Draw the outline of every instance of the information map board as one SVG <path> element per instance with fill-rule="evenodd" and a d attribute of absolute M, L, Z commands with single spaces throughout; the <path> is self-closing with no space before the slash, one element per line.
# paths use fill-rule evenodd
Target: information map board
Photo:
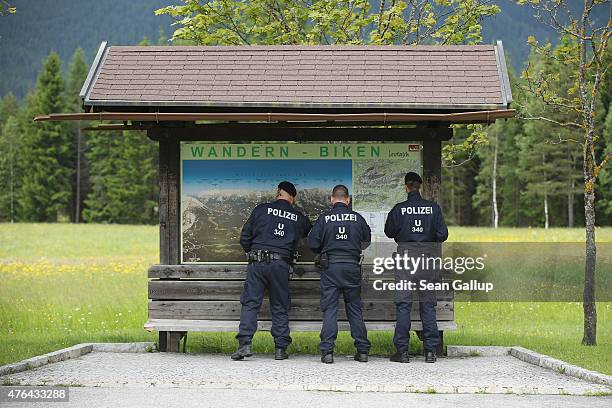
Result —
<path fill-rule="evenodd" d="M 422 146 L 417 142 L 395 143 L 277 143 L 231 144 L 196 142 L 182 142 L 180 155 L 181 165 L 181 263 L 224 263 L 245 262 L 244 252 L 239 244 L 239 236 L 243 225 L 256 205 L 273 200 L 279 182 L 285 180 L 295 183 L 298 193 L 295 206 L 314 222 L 321 213 L 329 209 L 331 205 L 329 200 L 332 188 L 338 184 L 345 184 L 351 193 L 353 209 L 363 215 L 370 226 L 374 235 L 384 235 L 383 231 L 386 214 L 397 202 L 405 200 L 406 195 L 403 186 L 403 177 L 407 171 L 422 172 Z M 301 261 L 312 261 L 312 254 L 306 248 L 300 247 Z"/>

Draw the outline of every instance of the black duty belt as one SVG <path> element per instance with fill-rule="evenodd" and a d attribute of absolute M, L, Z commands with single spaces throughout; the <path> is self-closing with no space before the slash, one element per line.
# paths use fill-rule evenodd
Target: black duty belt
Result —
<path fill-rule="evenodd" d="M 291 262 L 291 257 L 267 250 L 253 250 L 246 253 L 247 260 L 249 263 L 258 262 L 264 262 L 269 263 L 275 260 L 282 260 L 290 264 Z"/>
<path fill-rule="evenodd" d="M 361 257 L 349 256 L 343 256 L 331 255 L 332 254 L 328 255 L 328 262 L 331 263 L 348 263 L 361 264 Z"/>

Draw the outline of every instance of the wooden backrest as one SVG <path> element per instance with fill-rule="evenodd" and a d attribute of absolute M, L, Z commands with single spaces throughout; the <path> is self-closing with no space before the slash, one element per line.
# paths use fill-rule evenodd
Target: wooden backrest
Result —
<path fill-rule="evenodd" d="M 227 320 L 238 320 L 240 315 L 240 298 L 246 273 L 246 265 L 154 265 L 148 270 L 149 281 L 148 290 L 150 319 Z M 318 270 L 311 265 L 299 265 L 304 273 L 300 276 L 294 274 L 290 280 L 291 304 L 289 315 L 291 320 L 318 321 L 322 319 L 319 305 L 320 287 Z M 364 306 L 364 317 L 366 321 L 395 321 L 395 307 L 391 293 L 374 290 L 372 284 L 374 280 L 392 281 L 394 279 L 371 273 L 372 268 L 364 267 L 362 281 L 362 298 Z M 454 321 L 453 292 L 437 292 L 437 321 Z M 270 320 L 269 303 L 265 300 L 260 313 L 260 320 Z M 419 320 L 418 303 L 414 301 L 412 319 Z M 345 321 L 344 307 L 340 304 L 338 318 Z"/>

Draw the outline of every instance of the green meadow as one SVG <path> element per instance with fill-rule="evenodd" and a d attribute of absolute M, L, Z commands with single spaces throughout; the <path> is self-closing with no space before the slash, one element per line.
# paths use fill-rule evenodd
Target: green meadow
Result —
<path fill-rule="evenodd" d="M 157 226 L 82 225 L 64 224 L 0 224 L 0 364 L 6 364 L 82 342 L 119 342 L 156 340 L 156 335 L 141 329 L 147 318 L 147 268 L 158 260 Z M 459 330 L 445 333 L 445 344 L 478 345 L 519 345 L 591 369 L 612 375 L 612 303 L 598 302 L 598 346 L 588 347 L 580 345 L 582 334 L 582 305 L 576 302 L 456 302 L 455 317 Z M 520 229 L 458 228 L 451 228 L 451 240 L 460 242 L 584 242 L 584 232 L 580 229 Z M 187 351 L 196 353 L 207 352 L 229 353 L 237 346 L 232 333 L 190 333 Z M 612 228 L 601 228 L 596 231 L 602 257 L 598 266 L 603 272 L 598 281 L 607 291 L 610 284 L 608 271 L 610 259 L 607 255 L 612 245 Z M 318 333 L 293 333 L 294 342 L 289 351 L 317 354 Z M 392 351 L 392 332 L 370 332 L 374 354 L 385 355 Z M 269 333 L 258 333 L 254 343 L 256 352 L 272 351 L 273 345 Z M 352 341 L 347 333 L 341 333 L 336 353 L 353 353 Z M 581 265 L 577 262 L 572 279 L 582 275 Z M 412 351 L 418 352 L 421 344 L 413 339 Z"/>

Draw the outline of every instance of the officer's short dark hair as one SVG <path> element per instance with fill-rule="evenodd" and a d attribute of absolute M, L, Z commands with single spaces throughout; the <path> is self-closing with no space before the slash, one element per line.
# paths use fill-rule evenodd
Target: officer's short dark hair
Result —
<path fill-rule="evenodd" d="M 345 185 L 339 184 L 334 187 L 332 191 L 332 196 L 335 198 L 341 199 L 345 199 L 349 198 L 349 191 L 347 187 Z"/>
<path fill-rule="evenodd" d="M 405 185 L 414 190 L 418 190 L 421 186 L 423 182 L 423 181 L 420 175 L 414 172 L 409 172 L 405 175 L 404 182 L 405 180 Z"/>
<path fill-rule="evenodd" d="M 283 190 L 293 197 L 296 197 L 297 193 L 296 187 L 290 182 L 286 181 L 282 181 L 282 182 L 278 184 L 278 189 Z"/>

